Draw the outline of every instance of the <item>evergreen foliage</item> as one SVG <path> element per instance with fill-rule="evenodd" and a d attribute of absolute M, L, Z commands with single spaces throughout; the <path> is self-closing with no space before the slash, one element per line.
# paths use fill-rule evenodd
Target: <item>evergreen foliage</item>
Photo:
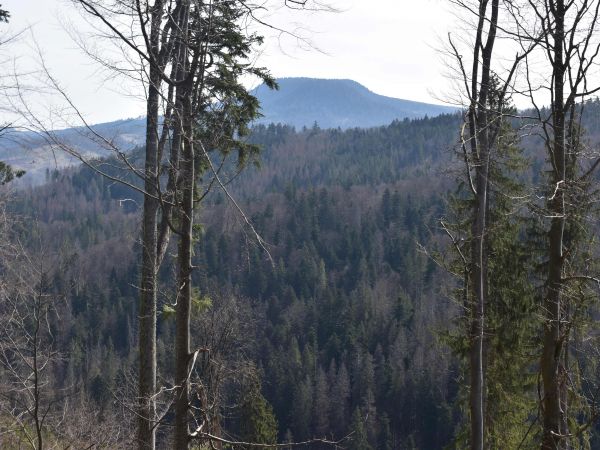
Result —
<path fill-rule="evenodd" d="M 4 185 L 14 180 L 14 179 L 22 177 L 26 172 L 22 170 L 14 170 L 11 166 L 4 162 L 0 161 L 0 185 Z"/>
<path fill-rule="evenodd" d="M 527 165 L 514 123 L 505 118 L 511 114 L 510 105 L 495 105 L 492 97 L 490 111 L 502 111 L 506 116 L 496 113 L 494 124 L 498 130 L 491 161 L 488 184 L 489 198 L 486 241 L 487 269 L 490 275 L 488 290 L 490 302 L 486 305 L 485 352 L 486 389 L 484 393 L 487 413 L 485 420 L 487 446 L 491 448 L 529 446 L 532 436 L 528 431 L 537 407 L 535 393 L 536 375 L 533 370 L 535 361 L 535 341 L 541 324 L 536 313 L 537 301 L 532 276 L 536 253 L 532 249 L 532 242 L 526 238 L 531 221 L 527 220 L 527 198 L 523 181 Z M 449 197 L 449 223 L 442 222 L 452 237 L 454 249 L 449 270 L 457 276 L 459 284 L 455 297 L 457 302 L 465 306 L 455 330 L 450 332 L 448 343 L 467 368 L 469 357 L 470 323 L 471 305 L 471 268 L 468 264 L 472 247 L 471 225 L 473 218 L 471 197 L 467 182 L 462 176 L 458 182 L 458 191 Z M 467 446 L 465 430 L 458 434 L 455 446 L 462 448 Z M 466 410 L 467 397 L 462 395 Z"/>
<path fill-rule="evenodd" d="M 195 282 L 213 302 L 205 320 L 220 310 L 227 295 L 250 300 L 256 318 L 248 320 L 244 341 L 253 344 L 243 352 L 263 368 L 263 395 L 272 406 L 279 425 L 279 441 L 283 441 L 288 429 L 296 441 L 317 437 L 340 438 L 350 433 L 352 414 L 357 407 L 369 415 L 364 425 L 370 447 L 374 448 L 392 434 L 396 445 L 404 445 L 409 439 L 424 448 L 438 448 L 449 441 L 454 424 L 451 414 L 438 414 L 439 409 L 452 411 L 454 369 L 435 342 L 435 333 L 426 323 L 444 323 L 452 314 L 441 294 L 431 287 L 431 280 L 438 275 L 434 265 L 418 252 L 415 240 L 427 240 L 444 205 L 433 184 L 419 181 L 421 158 L 406 139 L 406 151 L 394 140 L 400 128 L 412 134 L 410 123 L 400 122 L 364 135 L 365 144 L 371 139 L 375 151 L 353 151 L 359 162 L 348 169 L 349 173 L 378 165 L 379 150 L 394 148 L 407 153 L 388 169 L 401 181 L 379 185 L 363 184 L 364 173 L 345 189 L 329 178 L 321 178 L 317 186 L 307 189 L 310 170 L 298 170 L 298 182 L 275 194 L 270 180 L 280 177 L 274 171 L 273 160 L 282 161 L 297 147 L 322 149 L 328 140 L 322 171 L 339 170 L 337 159 L 357 132 L 319 131 L 317 135 L 278 127 L 260 128 L 252 139 L 267 141 L 261 173 L 242 175 L 237 190 L 243 191 L 244 205 L 257 229 L 271 245 L 275 268 L 247 239 L 241 229 L 225 227 L 230 213 L 218 194 L 208 198 L 201 214 L 204 229 L 195 245 Z M 24 192 L 15 208 L 20 214 L 38 217 L 40 233 L 47 237 L 73 261 L 72 268 L 56 278 L 56 283 L 68 287 L 68 314 L 61 312 L 61 341 L 69 360 L 60 376 L 66 383 L 80 381 L 94 390 L 91 401 L 110 409 L 104 393 L 118 388 L 134 357 L 136 310 L 136 256 L 141 249 L 134 243 L 139 197 L 83 168 L 55 174 L 46 186 Z M 171 371 L 172 320 L 161 315 L 158 332 L 158 359 L 163 371 Z M 440 144 L 456 122 L 454 117 L 414 121 L 414 127 L 437 128 Z M 211 324 L 192 324 L 195 346 L 213 345 L 202 337 Z M 172 265 L 168 262 L 159 274 L 167 288 L 172 281 Z M 308 155 L 289 160 L 287 167 L 294 171 L 308 161 Z M 97 371 L 97 361 L 110 361 L 111 371 Z M 24 242 L 31 245 L 36 239 L 23 229 Z M 389 418 L 389 430 L 381 425 L 381 417 Z"/>
<path fill-rule="evenodd" d="M 240 438 L 241 442 L 272 444 L 277 443 L 277 422 L 271 406 L 262 395 L 260 389 L 260 384 L 254 380 L 250 380 L 244 388 L 244 391 L 241 397 L 239 408 L 240 434 Z M 242 449 L 249 450 L 256 447 L 247 447 L 241 446 Z M 264 450 L 269 447 L 265 447 Z"/>
<path fill-rule="evenodd" d="M 10 13 L 2 8 L 2 4 L 0 4 L 0 22 L 8 22 L 10 17 Z"/>
<path fill-rule="evenodd" d="M 463 191 L 454 192 L 453 211 L 443 199 L 449 185 L 440 168 L 452 167 L 451 153 L 443 150 L 458 128 L 459 117 L 443 117 L 396 123 L 375 130 L 295 130 L 282 126 L 258 127 L 250 141 L 264 146 L 260 171 L 254 168 L 230 185 L 258 230 L 270 245 L 274 267 L 236 225 L 221 194 L 207 197 L 200 214 L 204 226 L 194 248 L 195 283 L 213 304 L 192 322 L 194 346 L 215 345 L 208 339 L 211 333 L 226 336 L 231 322 L 244 323 L 229 350 L 251 359 L 261 371 L 264 424 L 270 424 L 269 403 L 278 424 L 278 441 L 328 437 L 341 438 L 362 425 L 362 444 L 374 449 L 401 448 L 438 449 L 450 444 L 463 421 L 460 358 L 451 355 L 438 336 L 461 310 L 440 286 L 450 285 L 450 278 L 417 244 L 442 252 L 448 243 L 439 228 L 439 216 L 459 218 L 452 223 L 464 225 L 469 218 L 461 213 L 469 205 Z M 51 174 L 45 187 L 21 191 L 12 211 L 38 221 L 38 231 L 16 227 L 25 246 L 32 247 L 41 236 L 65 257 L 65 267 L 51 279 L 56 292 L 65 292 L 55 336 L 57 348 L 67 357 L 53 374 L 60 386 L 80 386 L 84 403 L 103 412 L 101 420 L 120 416 L 111 398 L 124 387 L 135 358 L 137 302 L 136 231 L 139 196 L 92 173 L 90 169 L 80 168 Z M 535 167 L 536 143 L 531 139 L 518 143 L 508 129 L 493 168 L 492 199 L 495 210 L 489 239 L 494 273 L 488 337 L 490 351 L 488 400 L 495 405 L 489 417 L 490 448 L 509 448 L 525 436 L 524 449 L 539 438 L 534 428 L 528 435 L 526 430 L 535 418 L 535 362 L 531 340 L 539 330 L 538 318 L 530 312 L 537 299 L 530 286 L 540 240 L 525 238 L 533 223 L 526 210 L 515 205 L 532 173 L 522 169 L 524 162 Z M 172 369 L 173 322 L 167 317 L 159 317 L 158 360 L 165 373 Z M 577 381 L 588 392 L 595 392 L 596 363 L 582 357 Z M 240 406 L 243 391 L 228 384 L 221 395 Z M 159 276 L 166 287 L 172 282 L 172 263 L 168 259 Z M 593 344 L 581 335 L 573 341 L 580 356 Z M 595 313 L 582 307 L 577 314 L 585 321 L 594 321 Z M 464 346 L 463 338 L 451 340 L 458 356 Z M 588 114 L 599 114 L 600 104 L 589 102 Z M 222 427 L 239 425 L 224 413 Z M 590 429 L 590 446 L 596 445 L 596 430 Z M 593 140 L 600 130 L 590 127 L 588 137 Z M 389 174 L 378 182 L 372 172 Z M 226 321 L 218 313 L 227 309 Z"/>

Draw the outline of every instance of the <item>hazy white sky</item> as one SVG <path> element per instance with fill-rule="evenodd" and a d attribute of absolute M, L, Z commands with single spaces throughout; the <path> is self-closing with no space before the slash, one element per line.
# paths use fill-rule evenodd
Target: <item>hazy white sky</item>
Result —
<path fill-rule="evenodd" d="M 444 37 L 452 26 L 453 16 L 447 11 L 447 0 L 329 0 L 340 12 L 336 13 L 291 11 L 276 6 L 282 4 L 284 0 L 268 0 L 274 7 L 265 19 L 285 29 L 297 30 L 301 34 L 308 37 L 319 51 L 269 30 L 262 30 L 267 39 L 257 64 L 268 67 L 276 77 L 297 76 L 355 79 L 377 93 L 400 98 L 437 103 L 447 89 L 444 68 L 437 50 L 440 46 L 439 39 Z M 143 115 L 143 104 L 124 94 L 121 82 L 102 81 L 102 77 L 98 77 L 98 66 L 80 51 L 64 29 L 64 23 L 73 23 L 75 27 L 86 28 L 70 0 L 0 0 L 4 8 L 10 11 L 12 17 L 9 26 L 1 25 L 15 32 L 30 27 L 51 70 L 92 123 Z M 8 50 L 18 67 L 30 67 L 36 57 L 29 33 L 23 33 L 19 42 Z M 129 89 L 135 93 L 135 86 Z"/>

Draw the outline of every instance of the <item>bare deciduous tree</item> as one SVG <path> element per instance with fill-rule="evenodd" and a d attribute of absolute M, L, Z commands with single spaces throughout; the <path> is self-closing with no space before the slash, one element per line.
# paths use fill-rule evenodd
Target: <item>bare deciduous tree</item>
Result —
<path fill-rule="evenodd" d="M 575 292 L 584 284 L 595 279 L 580 251 L 590 244 L 584 241 L 585 231 L 589 227 L 584 216 L 590 201 L 589 182 L 600 161 L 586 149 L 580 122 L 585 98 L 600 89 L 591 79 L 591 71 L 596 63 L 600 47 L 596 29 L 599 17 L 600 2 L 591 0 L 553 0 L 535 1 L 529 0 L 526 5 L 533 20 L 529 26 L 521 22 L 519 32 L 521 42 L 531 41 L 534 29 L 540 30 L 540 58 L 544 58 L 543 73 L 538 73 L 534 58 L 527 60 L 527 92 L 533 105 L 542 140 L 546 149 L 549 176 L 540 196 L 546 204 L 535 206 L 544 223 L 547 245 L 544 256 L 544 298 L 541 312 L 545 320 L 540 365 L 542 383 L 541 412 L 543 423 L 542 448 L 546 450 L 570 448 L 569 440 L 574 437 L 569 424 L 577 413 L 570 412 L 569 397 L 579 389 L 572 381 L 572 364 L 569 360 L 569 343 L 573 326 L 573 311 L 577 304 Z M 549 94 L 541 101 L 550 100 L 550 108 L 539 108 L 538 92 Z"/>
<path fill-rule="evenodd" d="M 453 0 L 460 12 L 472 18 L 474 26 L 472 40 L 467 43 L 468 59 L 463 56 L 460 46 L 452 35 L 449 36 L 449 52 L 453 59 L 453 71 L 457 74 L 460 98 L 464 99 L 465 119 L 460 135 L 460 145 L 465 167 L 465 181 L 471 199 L 469 249 L 464 253 L 454 234 L 442 223 L 443 228 L 451 238 L 463 264 L 463 282 L 465 314 L 468 318 L 469 338 L 469 375 L 470 447 L 475 450 L 483 450 L 486 446 L 486 336 L 488 332 L 486 322 L 486 310 L 493 294 L 489 292 L 489 244 L 488 239 L 490 224 L 490 168 L 496 152 L 506 112 L 507 101 L 513 90 L 514 76 L 521 61 L 533 50 L 535 42 L 521 47 L 506 69 L 493 55 L 497 39 L 511 35 L 502 25 L 500 17 L 506 10 L 508 2 L 496 0 L 481 0 L 477 1 Z"/>
<path fill-rule="evenodd" d="M 9 243 L 9 232 L 4 228 L 0 268 L 2 279 L 0 286 L 0 395 L 3 407 L 1 411 L 3 420 L 10 420 L 8 427 L 2 434 L 7 434 L 18 441 L 24 441 L 33 449 L 40 450 L 51 447 L 56 441 L 50 430 L 56 430 L 64 418 L 63 403 L 67 394 L 54 384 L 54 375 L 60 356 L 55 346 L 54 325 L 57 319 L 57 295 L 51 292 L 49 284 L 50 273 L 43 258 L 32 259 L 17 242 Z M 3 227 L 8 223 L 4 219 Z"/>

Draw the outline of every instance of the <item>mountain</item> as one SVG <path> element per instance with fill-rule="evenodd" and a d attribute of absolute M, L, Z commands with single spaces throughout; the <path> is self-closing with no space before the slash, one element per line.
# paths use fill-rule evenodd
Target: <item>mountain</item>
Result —
<path fill-rule="evenodd" d="M 264 117 L 256 122 L 265 124 L 278 123 L 290 125 L 300 128 L 304 126 L 311 127 L 316 121 L 321 128 L 340 128 L 344 129 L 356 127 L 365 128 L 388 124 L 397 119 L 412 119 L 455 112 L 456 108 L 393 98 L 377 94 L 355 81 L 344 79 L 283 78 L 278 80 L 279 90 L 271 90 L 263 84 L 254 90 L 261 103 Z"/>
<path fill-rule="evenodd" d="M 357 82 L 350 80 L 334 80 L 303 78 L 284 78 L 278 80 L 279 90 L 271 90 L 264 86 L 259 86 L 254 91 L 262 106 L 263 117 L 256 121 L 255 125 L 278 123 L 294 126 L 299 129 L 305 126 L 311 128 L 315 122 L 322 128 L 368 128 L 390 124 L 396 119 L 431 117 L 454 112 L 454 108 L 387 97 L 373 93 Z M 87 158 L 114 156 L 115 152 L 111 145 L 126 153 L 144 144 L 145 118 L 141 117 L 93 125 L 90 130 L 84 127 L 78 127 L 54 131 L 56 140 L 64 143 L 66 147 L 74 149 Z M 3 135 L 0 141 L 0 160 L 28 173 L 20 183 L 39 184 L 45 180 L 46 171 L 75 165 L 79 161 L 34 133 L 28 132 L 14 132 Z"/>

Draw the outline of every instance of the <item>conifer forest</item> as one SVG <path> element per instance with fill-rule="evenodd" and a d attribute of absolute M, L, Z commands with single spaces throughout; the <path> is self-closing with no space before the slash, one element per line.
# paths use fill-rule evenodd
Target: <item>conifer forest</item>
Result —
<path fill-rule="evenodd" d="M 600 447 L 600 0 L 428 0 L 428 8 L 448 9 L 450 30 L 435 43 L 448 88 L 438 102 L 422 103 L 378 95 L 352 80 L 280 77 L 282 68 L 261 64 L 262 48 L 273 33 L 320 52 L 301 31 L 307 16 L 334 23 L 342 18 L 353 2 L 316 0 L 56 0 L 58 7 L 76 14 L 94 33 L 69 31 L 71 43 L 96 70 L 99 83 L 142 104 L 141 117 L 97 124 L 69 81 L 56 76 L 44 47 L 51 39 L 20 28 L 18 0 L 0 4 L 0 449 L 391 450 L 589 450 Z M 411 42 L 396 41 L 387 53 L 389 60 L 402 60 Z M 19 67 L 22 44 L 35 52 L 36 69 Z M 277 24 L 272 18 L 287 13 L 297 26 Z M 389 2 L 373 0 L 373 8 L 393 8 Z M 412 1 L 396 0 L 411 15 Z M 356 66 L 370 63 L 356 51 Z"/>

